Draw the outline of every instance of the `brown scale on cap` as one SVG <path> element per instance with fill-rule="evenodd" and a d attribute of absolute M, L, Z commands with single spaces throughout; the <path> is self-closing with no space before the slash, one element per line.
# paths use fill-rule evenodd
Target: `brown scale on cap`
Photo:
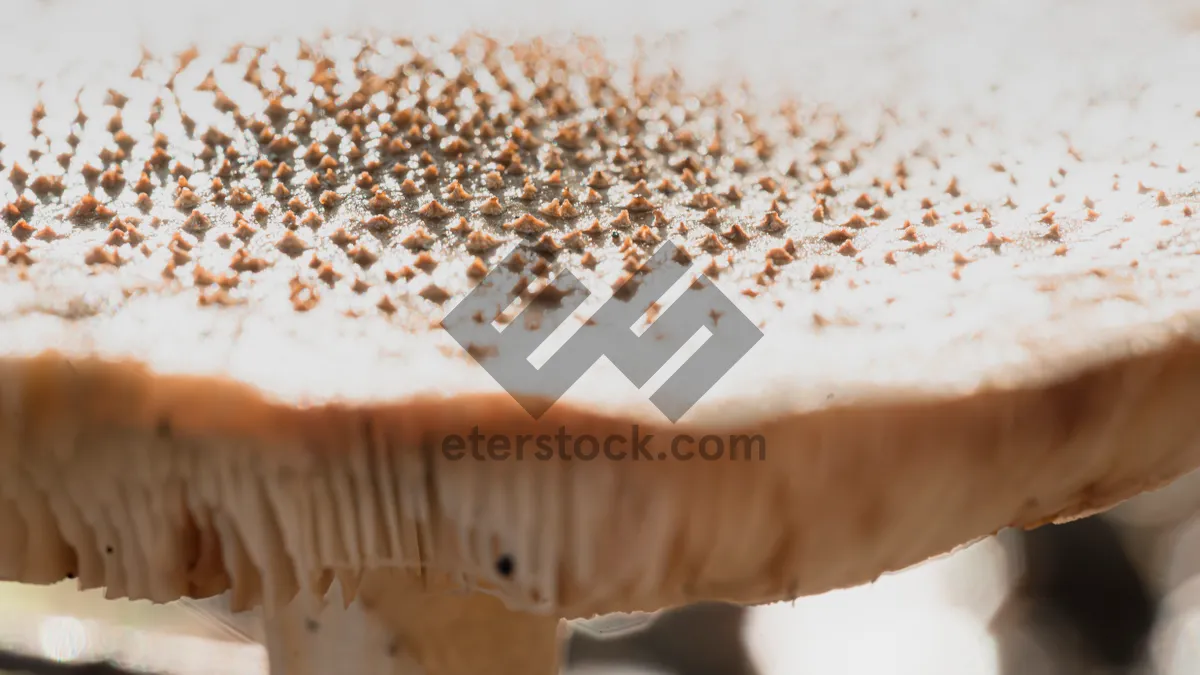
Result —
<path fill-rule="evenodd" d="M 14 163 L 9 172 L 9 180 L 14 186 L 21 187 L 26 184 L 30 176 L 28 172 L 18 163 Z"/>
<path fill-rule="evenodd" d="M 619 229 L 628 229 L 632 227 L 633 223 L 628 210 L 623 210 L 610 222 L 610 226 Z"/>
<path fill-rule="evenodd" d="M 701 250 L 714 255 L 722 251 L 726 248 L 716 233 L 710 233 L 703 238 L 698 242 L 698 246 Z"/>
<path fill-rule="evenodd" d="M 474 257 L 467 268 L 467 275 L 473 279 L 480 279 L 487 275 L 489 268 L 485 262 L 480 257 Z"/>
<path fill-rule="evenodd" d="M 411 266 L 425 273 L 431 273 L 438 265 L 437 259 L 427 251 L 419 251 Z"/>
<path fill-rule="evenodd" d="M 653 230 L 647 226 L 643 226 L 634 233 L 631 238 L 637 243 L 646 246 L 651 246 L 662 241 L 662 238 Z"/>
<path fill-rule="evenodd" d="M 278 240 L 274 243 L 277 249 L 290 257 L 296 257 L 312 247 L 304 239 L 291 230 L 285 230 Z"/>
<path fill-rule="evenodd" d="M 381 190 L 376 192 L 368 202 L 368 206 L 374 211 L 378 213 L 383 213 L 388 211 L 395 207 L 396 203 L 385 192 Z"/>
<path fill-rule="evenodd" d="M 490 216 L 494 216 L 503 213 L 504 207 L 496 196 L 491 196 L 484 203 L 480 205 L 479 209 L 482 214 Z"/>
<path fill-rule="evenodd" d="M 22 219 L 17 221 L 11 228 L 11 233 L 16 240 L 23 241 L 34 235 L 35 230 L 29 223 Z"/>
<path fill-rule="evenodd" d="M 779 234 L 787 230 L 788 226 L 781 218 L 776 210 L 771 210 L 757 223 L 757 228 L 765 232 L 773 234 Z"/>
<path fill-rule="evenodd" d="M 352 261 L 364 268 L 370 268 L 374 263 L 378 261 L 379 257 L 374 251 L 360 243 L 352 247 L 347 253 Z"/>
<path fill-rule="evenodd" d="M 120 266 L 123 262 L 115 248 L 110 245 L 92 247 L 84 257 L 83 262 L 87 265 L 91 266 L 98 265 Z"/>
<path fill-rule="evenodd" d="M 845 228 L 840 228 L 826 233 L 822 238 L 829 243 L 840 244 L 853 238 L 853 233 L 849 230 Z"/>
<path fill-rule="evenodd" d="M 193 210 L 187 218 L 183 222 L 181 226 L 184 230 L 194 233 L 206 231 L 212 227 L 212 223 L 208 216 L 197 210 Z"/>
<path fill-rule="evenodd" d="M 447 187 L 444 192 L 444 198 L 449 202 L 453 203 L 470 201 L 474 196 L 465 190 L 463 186 L 456 180 Z"/>
<path fill-rule="evenodd" d="M 628 201 L 625 205 L 624 208 L 631 213 L 641 213 L 653 211 L 656 208 L 654 204 L 644 197 L 636 196 Z"/>
<path fill-rule="evenodd" d="M 497 238 L 486 232 L 474 231 L 467 236 L 466 241 L 466 250 L 470 253 L 475 255 L 487 253 L 499 247 L 502 242 Z"/>
<path fill-rule="evenodd" d="M 528 213 L 526 213 L 518 218 L 503 225 L 504 229 L 511 230 L 525 234 L 539 234 L 551 227 L 548 223 Z"/>
<path fill-rule="evenodd" d="M 534 245 L 534 249 L 540 253 L 549 256 L 553 256 L 559 252 L 564 247 L 556 241 L 554 237 L 549 234 L 542 234 Z"/>
<path fill-rule="evenodd" d="M 45 197 L 51 194 L 61 195 L 65 190 L 65 184 L 61 176 L 52 176 L 41 175 L 36 178 L 28 186 L 31 191 L 36 195 L 40 197 Z M 117 176 L 121 176 L 119 167 L 114 167 L 104 174 L 107 175 L 114 171 Z M 105 185 L 106 189 L 110 189 L 108 185 Z"/>
<path fill-rule="evenodd" d="M 363 225 L 369 229 L 375 231 L 382 232 L 390 230 L 397 225 L 396 220 L 386 215 L 375 215 L 363 221 Z"/>
<path fill-rule="evenodd" d="M 419 227 L 400 242 L 404 247 L 413 250 L 419 250 L 426 249 L 435 243 L 436 239 L 423 227 Z"/>
<path fill-rule="evenodd" d="M 95 197 L 89 194 L 83 197 L 71 207 L 67 215 L 71 220 L 82 221 L 93 219 L 108 219 L 115 215 L 114 211 L 107 206 L 97 201 Z M 33 208 L 32 203 L 23 202 L 19 199 L 15 204 L 19 213 L 31 212 Z"/>
<path fill-rule="evenodd" d="M 390 283 L 394 283 L 401 280 L 406 281 L 410 281 L 417 276 L 416 270 L 409 266 L 404 266 L 398 269 L 385 272 L 385 279 Z"/>
<path fill-rule="evenodd" d="M 783 265 L 791 262 L 795 259 L 792 253 L 783 247 L 777 247 L 768 250 L 766 256 L 767 260 L 775 265 Z"/>
<path fill-rule="evenodd" d="M 813 210 L 810 217 L 815 222 L 824 222 L 826 218 L 826 210 L 825 205 L 823 202 L 816 205 Z"/>
<path fill-rule="evenodd" d="M 420 194 L 422 190 L 411 178 L 407 178 L 402 183 L 400 187 L 400 192 L 407 196 L 414 196 Z"/>
<path fill-rule="evenodd" d="M 704 192 L 699 192 L 694 194 L 688 204 L 690 207 L 701 210 L 712 210 L 720 208 L 722 204 L 714 195 Z"/>
<path fill-rule="evenodd" d="M 0 255 L 4 255 L 9 264 L 13 265 L 24 266 L 32 265 L 35 261 L 31 254 L 30 248 L 24 244 L 20 244 L 16 246 L 11 246 L 8 242 L 4 242 L 0 247 Z"/>
<path fill-rule="evenodd" d="M 246 248 L 238 248 L 230 259 L 229 268 L 237 272 L 248 272 L 253 273 L 260 272 L 267 268 L 269 264 L 265 259 L 254 257 Z"/>

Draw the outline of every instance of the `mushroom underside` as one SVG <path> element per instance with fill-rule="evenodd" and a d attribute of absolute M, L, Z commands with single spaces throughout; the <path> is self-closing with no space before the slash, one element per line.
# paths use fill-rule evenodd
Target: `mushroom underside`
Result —
<path fill-rule="evenodd" d="M 427 606 L 447 616 L 446 630 L 457 635 L 456 621 L 495 619 L 494 636 L 520 631 L 553 662 L 557 619 L 615 611 L 652 610 L 710 598 L 760 604 L 866 582 L 1007 526 L 1027 526 L 1094 513 L 1200 465 L 1200 424 L 1193 412 L 1200 395 L 1200 345 L 1179 340 L 1151 353 L 1107 362 L 1050 384 L 952 399 L 837 407 L 755 424 L 771 452 L 757 461 L 508 461 L 449 457 L 421 441 L 459 427 L 433 402 L 381 408 L 330 407 L 313 409 L 239 405 L 264 422 L 256 436 L 214 435 L 215 418 L 196 426 L 195 411 L 239 398 L 229 383 L 188 384 L 188 416 L 172 425 L 172 383 L 125 364 L 62 360 L 54 356 L 3 362 L 0 517 L 10 538 L 0 553 L 0 578 L 41 584 L 77 576 L 82 587 L 106 587 L 108 595 L 164 601 L 229 592 L 234 610 L 262 606 L 274 631 L 268 641 L 299 640 L 310 621 L 377 621 L 383 628 L 373 634 L 401 641 L 416 628 L 383 611 Z M 630 422 L 567 409 L 534 422 L 508 398 L 461 399 L 459 423 L 490 420 L 489 432 L 517 435 L 563 426 L 593 434 L 616 433 Z M 358 599 L 351 614 L 321 601 L 335 580 L 345 602 Z M 420 659 L 439 664 L 435 639 Z M 429 672 L 464 672 L 451 660 Z M 391 648 L 399 663 L 414 652 Z M 122 405 L 78 405 L 80 398 Z"/>

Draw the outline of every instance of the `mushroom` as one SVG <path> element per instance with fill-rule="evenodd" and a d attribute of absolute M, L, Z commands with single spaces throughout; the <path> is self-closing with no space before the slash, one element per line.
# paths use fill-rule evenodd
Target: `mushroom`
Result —
<path fill-rule="evenodd" d="M 1032 174 L 1009 193 L 978 187 L 998 157 L 980 156 L 975 167 L 914 161 L 878 176 L 855 169 L 875 146 L 841 130 L 797 141 L 784 118 L 767 123 L 733 108 L 743 96 L 709 97 L 685 130 L 666 115 L 650 129 L 639 115 L 657 94 L 642 86 L 567 105 L 556 90 L 495 79 L 519 118 L 488 121 L 512 137 L 460 146 L 446 159 L 435 117 L 465 127 L 487 94 L 458 95 L 459 80 L 411 92 L 390 91 L 351 50 L 340 49 L 290 73 L 333 88 L 332 72 L 364 78 L 359 94 L 277 104 L 328 132 L 320 189 L 353 197 L 323 211 L 312 251 L 226 249 L 244 217 L 224 203 L 203 203 L 210 227 L 191 229 L 167 189 L 143 194 L 156 209 L 126 214 L 132 192 L 112 201 L 120 216 L 155 213 L 142 248 L 118 251 L 122 266 L 88 266 L 85 253 L 107 237 L 97 223 L 80 223 L 58 239 L 2 244 L 0 307 L 0 579 L 46 584 L 70 577 L 110 595 L 164 602 L 226 594 L 232 611 L 261 608 L 273 671 L 304 675 L 348 666 L 361 673 L 553 673 L 559 661 L 561 619 L 666 608 L 702 600 L 765 603 L 861 584 L 1008 527 L 1032 527 L 1101 511 L 1200 466 L 1200 267 L 1178 206 L 1190 194 L 1172 169 L 1129 168 L 1121 182 L 1159 186 L 1172 175 L 1169 207 L 1129 189 L 1086 219 L 1058 206 L 1053 226 L 1035 202 L 1049 156 L 1004 162 Z M 562 178 L 576 195 L 602 170 L 612 197 L 586 206 L 596 227 L 578 231 L 569 218 L 538 219 L 539 200 L 506 200 L 504 224 L 480 218 L 455 231 L 430 223 L 433 241 L 418 272 L 389 247 L 336 245 L 371 215 L 353 181 L 373 159 L 362 128 L 384 122 L 427 192 L 454 176 L 478 196 L 489 188 L 467 166 L 534 176 L 533 149 L 553 144 L 589 168 Z M 545 372 L 572 371 L 566 389 L 497 376 L 488 367 L 519 343 L 539 345 L 594 287 L 615 290 L 582 332 L 599 338 Z M 511 47 L 476 36 L 454 50 L 464 73 L 516 59 L 535 82 L 564 81 L 568 46 Z M 230 154 L 220 132 L 202 134 L 240 176 L 309 140 L 288 125 L 274 132 L 251 115 L 209 110 L 241 128 L 247 148 Z M 484 260 L 529 299 L 516 316 L 476 302 L 472 289 L 498 287 L 470 273 L 482 239 L 507 248 Z M 776 170 L 772 155 L 819 145 L 843 165 L 836 178 Z M 297 237 L 269 187 L 248 186 L 265 243 Z M 712 335 L 652 396 L 630 391 L 643 384 L 702 327 Z M 852 248 L 827 237 L 866 192 L 889 216 L 885 224 L 854 215 Z M 652 211 L 625 194 L 687 170 L 700 187 L 654 194 Z M 1066 206 L 1108 189 L 1107 163 L 1076 174 L 1105 180 L 1057 185 Z M 927 158 L 973 128 L 944 130 L 906 119 Z M 394 201 L 397 222 L 417 222 L 422 205 L 380 172 L 373 182 Z M 17 214 L 35 230 L 54 222 L 71 207 L 52 194 Z M 173 156 L 188 153 L 202 135 L 168 128 L 153 143 Z M 547 110 L 587 125 L 587 133 L 533 133 Z M 715 200 L 719 229 L 690 205 L 698 190 L 740 197 Z M 657 304 L 672 282 L 686 278 L 689 295 L 664 309 Z M 649 307 L 651 349 L 628 338 Z M 738 139 L 746 145 L 729 164 L 703 164 Z M 420 293 L 434 273 L 446 303 L 427 302 Z M 572 267 L 596 284 L 567 284 L 555 269 Z M 67 194 L 89 194 L 83 175 L 67 174 Z M 404 66 L 412 73 L 443 62 L 427 53 Z M 668 240 L 654 249 L 625 235 L 632 231 Z M 1144 134 L 1170 133 L 1173 109 Z M 375 96 L 435 99 L 379 105 Z M 770 171 L 776 194 L 753 188 Z M 724 240 L 720 252 L 701 243 L 715 232 Z M 679 159 L 674 146 L 708 149 Z M 537 248 L 541 236 L 573 245 Z M 1071 147 L 1060 161 L 1088 162 Z M 778 226 L 751 227 L 774 212 Z M 0 126 L 6 139 L 30 131 Z M 619 368 L 590 366 L 603 355 Z"/>

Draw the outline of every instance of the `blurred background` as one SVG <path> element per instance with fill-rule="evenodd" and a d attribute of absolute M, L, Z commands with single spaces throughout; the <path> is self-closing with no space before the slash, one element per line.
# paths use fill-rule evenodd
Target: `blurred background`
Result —
<path fill-rule="evenodd" d="M 637 32 L 685 49 L 688 72 L 702 78 L 736 77 L 804 93 L 806 99 L 845 110 L 915 109 L 930 125 L 967 115 L 988 120 L 987 100 L 1020 110 L 1003 118 L 1045 138 L 1062 131 L 1081 92 L 1120 104 L 1122 125 L 1153 124 L 1156 92 L 1171 91 L 1173 101 L 1193 99 L 1200 58 L 1200 6 L 1193 0 L 961 0 L 764 2 L 612 0 L 599 5 L 538 0 L 442 3 L 209 0 L 204 3 L 160 3 L 149 0 L 0 0 L 0 115 L 29 113 L 7 108 L 5 94 L 49 78 L 86 80 L 110 62 L 137 61 L 142 45 L 166 54 L 192 43 L 250 41 L 280 33 L 359 29 L 368 24 L 382 31 L 452 33 L 468 28 L 531 33 L 550 27 L 584 28 L 619 49 Z M 606 617 L 575 626 L 567 666 L 575 673 L 655 673 L 685 675 L 1085 675 L 1180 675 L 1200 672 L 1200 474 L 1136 499 L 1105 515 L 1029 532 L 1008 532 L 863 587 L 752 609 L 706 604 L 654 616 Z M 232 629 L 181 606 L 103 600 L 100 592 L 77 592 L 70 583 L 47 588 L 0 584 L 0 672 L 117 673 L 118 668 L 81 665 L 104 660 L 139 673 L 248 675 L 266 673 L 266 653 L 244 634 L 253 632 L 253 621 Z M 1164 152 L 1197 139 L 1159 139 Z"/>

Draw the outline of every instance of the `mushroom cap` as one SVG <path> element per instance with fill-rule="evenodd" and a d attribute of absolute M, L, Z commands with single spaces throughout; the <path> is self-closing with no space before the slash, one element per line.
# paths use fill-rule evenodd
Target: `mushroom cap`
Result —
<path fill-rule="evenodd" d="M 26 99 L 32 118 L 4 119 L 0 202 L 10 203 L 0 276 L 0 530 L 15 533 L 0 551 L 0 578 L 45 583 L 72 575 L 113 595 L 162 601 L 232 591 L 234 607 L 279 607 L 300 591 L 322 592 L 337 577 L 350 597 L 364 571 L 403 567 L 438 588 L 456 584 L 500 595 L 515 608 L 570 617 L 659 608 L 702 599 L 763 603 L 865 582 L 999 530 L 1082 516 L 1162 484 L 1200 464 L 1200 239 L 1192 207 L 1197 149 L 1165 142 L 1189 135 L 1194 116 L 1170 88 L 1120 141 L 1095 130 L 1110 111 L 1073 91 L 1055 112 L 1071 116 L 1080 137 L 1056 141 L 1009 106 L 996 124 L 964 115 L 944 131 L 940 120 L 881 105 L 840 110 L 714 94 L 650 61 L 635 81 L 624 60 L 577 91 L 517 83 L 500 65 L 512 60 L 551 84 L 598 63 L 593 44 L 501 43 L 468 36 L 462 49 L 422 41 L 284 44 L 272 51 L 189 52 L 182 69 L 149 60 L 133 78 L 110 74 L 88 87 L 121 95 L 80 97 L 81 122 L 64 82 Z M 530 288 L 567 269 L 597 298 L 623 282 L 667 240 L 690 253 L 693 273 L 732 302 L 698 322 L 659 325 L 657 339 L 682 344 L 702 326 L 719 338 L 738 319 L 761 335 L 747 352 L 706 351 L 693 358 L 733 362 L 703 397 L 673 422 L 611 362 L 600 361 L 539 418 L 522 407 L 546 392 L 531 388 L 519 402 L 485 370 L 488 344 L 462 346 L 441 324 L 475 284 L 476 257 L 490 267 L 522 241 Z M 445 443 L 478 432 L 486 438 L 655 436 L 649 455 L 524 457 L 452 456 Z M 538 336 L 577 297 L 552 291 L 504 328 Z M 710 459 L 672 454 L 669 440 L 710 435 L 751 450 Z M 454 180 L 473 198 L 440 203 L 435 219 L 419 211 Z M 612 178 L 595 204 L 584 199 L 595 170 Z M 654 285 L 638 275 L 625 305 L 658 299 L 638 294 Z M 484 73 L 517 99 L 482 96 Z M 423 85 L 388 76 L 407 63 Z M 494 195 L 505 209 L 492 216 L 479 208 Z M 308 96 L 328 84 L 339 97 Z M 278 64 L 287 86 L 268 83 Z"/>

